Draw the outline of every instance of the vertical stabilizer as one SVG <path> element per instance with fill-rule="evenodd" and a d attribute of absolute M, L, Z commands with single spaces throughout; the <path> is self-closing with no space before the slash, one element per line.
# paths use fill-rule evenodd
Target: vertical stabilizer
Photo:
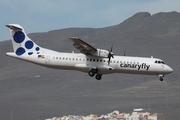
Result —
<path fill-rule="evenodd" d="M 9 25 L 5 25 L 10 29 L 10 33 L 12 41 L 12 42 L 14 53 L 18 56 L 20 56 L 24 54 L 32 55 L 33 54 L 39 54 L 39 52 L 41 48 L 37 45 L 29 38 L 25 32 L 25 31 L 22 26 L 21 26 L 17 24 L 7 24 Z"/>

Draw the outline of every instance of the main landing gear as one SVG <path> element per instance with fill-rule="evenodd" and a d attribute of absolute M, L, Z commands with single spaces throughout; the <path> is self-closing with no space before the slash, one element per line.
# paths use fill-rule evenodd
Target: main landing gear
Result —
<path fill-rule="evenodd" d="M 94 75 L 97 80 L 101 80 L 102 76 L 102 74 L 98 74 L 98 69 L 92 69 L 88 72 L 89 76 L 94 77 Z"/>
<path fill-rule="evenodd" d="M 159 80 L 162 81 L 163 81 L 163 79 L 164 75 L 159 75 Z"/>

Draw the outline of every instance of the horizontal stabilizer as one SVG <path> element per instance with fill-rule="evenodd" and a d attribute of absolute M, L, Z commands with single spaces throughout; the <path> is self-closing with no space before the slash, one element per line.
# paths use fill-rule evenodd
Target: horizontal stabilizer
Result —
<path fill-rule="evenodd" d="M 14 30 L 23 30 L 22 26 L 21 26 L 17 24 L 9 24 L 5 26 L 7 27 Z"/>

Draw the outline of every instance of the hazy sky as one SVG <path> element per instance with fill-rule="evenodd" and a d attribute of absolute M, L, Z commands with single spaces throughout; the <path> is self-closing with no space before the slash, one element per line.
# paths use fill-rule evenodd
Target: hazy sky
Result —
<path fill-rule="evenodd" d="M 52 30 L 73 27 L 83 27 L 100 28 L 104 27 L 118 24 L 122 22 L 133 15 L 138 12 L 144 12 L 146 11 L 152 14 L 160 12 L 168 12 L 175 11 L 180 12 L 180 0 L 0 0 L 0 41 L 10 39 L 9 30 L 4 25 L 11 23 L 16 23 L 22 25 L 25 29 L 27 33 L 42 32 L 46 32 Z"/>

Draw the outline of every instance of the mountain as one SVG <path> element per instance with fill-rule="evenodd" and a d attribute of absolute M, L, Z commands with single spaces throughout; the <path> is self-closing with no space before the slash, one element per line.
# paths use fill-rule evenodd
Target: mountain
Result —
<path fill-rule="evenodd" d="M 153 56 L 162 59 L 175 70 L 172 74 L 165 76 L 164 81 L 160 82 L 156 76 L 129 75 L 123 74 L 104 75 L 102 81 L 97 81 L 93 78 L 89 77 L 87 73 L 83 73 L 76 71 L 69 71 L 49 69 L 29 63 L 5 56 L 5 53 L 12 50 L 11 40 L 0 42 L 0 67 L 0 119 L 10 119 L 10 118 L 22 120 L 33 120 L 37 119 L 42 120 L 56 116 L 61 116 L 71 114 L 78 115 L 99 114 L 106 114 L 116 109 L 123 112 L 130 112 L 134 108 L 144 108 L 153 112 L 157 112 L 159 116 L 158 120 L 169 119 L 177 119 L 180 117 L 178 111 L 180 111 L 180 98 L 179 91 L 180 89 L 179 74 L 180 68 L 178 62 L 180 58 L 179 52 L 180 50 L 180 13 L 176 12 L 171 12 L 165 13 L 163 12 L 152 15 L 147 12 L 139 12 L 119 24 L 101 28 L 69 28 L 51 31 L 43 33 L 32 33 L 28 36 L 39 45 L 43 47 L 59 51 L 69 52 L 73 51 L 78 52 L 72 45 L 73 43 L 67 38 L 72 37 L 78 37 L 97 48 L 110 49 L 111 45 L 114 44 L 113 52 L 117 55 L 123 55 L 125 50 L 127 56 L 142 56 L 149 57 Z"/>

